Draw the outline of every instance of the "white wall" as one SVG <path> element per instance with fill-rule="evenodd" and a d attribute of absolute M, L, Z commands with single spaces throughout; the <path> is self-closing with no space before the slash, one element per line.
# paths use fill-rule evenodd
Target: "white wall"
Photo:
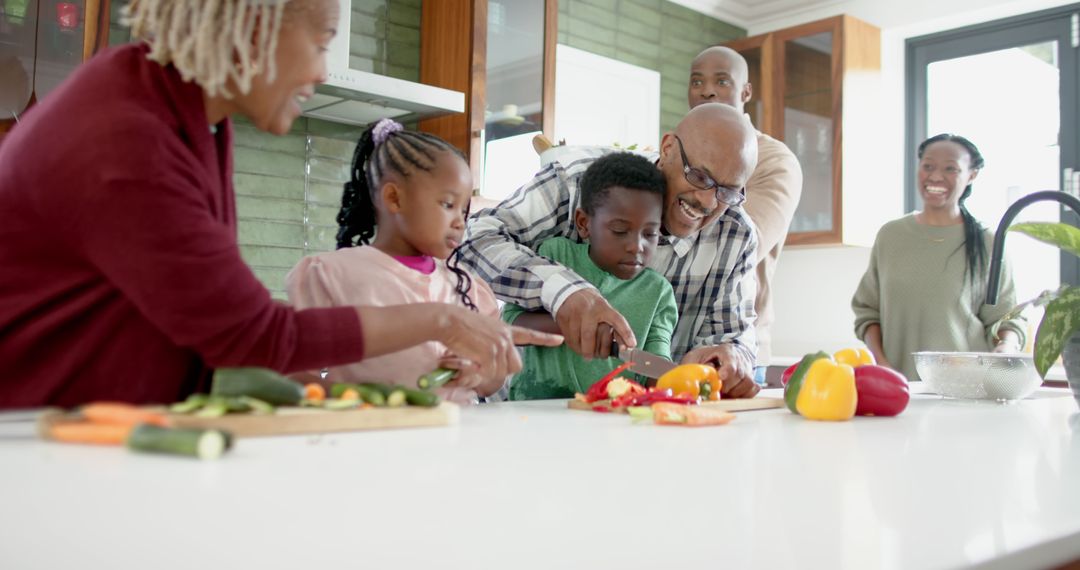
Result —
<path fill-rule="evenodd" d="M 882 92 L 879 98 L 879 164 L 874 165 L 878 172 L 874 192 L 885 193 L 896 206 L 895 218 L 903 214 L 905 135 L 905 41 L 910 38 L 1075 3 L 1075 0 L 1027 0 L 1021 1 L 979 0 L 910 0 L 906 2 L 879 0 L 848 0 L 801 12 L 792 12 L 780 17 L 752 23 L 748 30 L 750 36 L 840 14 L 849 14 L 879 27 L 882 32 Z M 849 247 L 814 248 L 786 248 L 777 270 L 774 287 L 776 320 L 773 331 L 773 352 L 777 357 L 801 355 L 812 350 L 838 348 L 856 342 L 852 328 L 854 316 L 850 308 L 850 300 L 869 259 L 869 249 Z M 858 188 L 846 187 L 844 193 L 859 192 Z"/>

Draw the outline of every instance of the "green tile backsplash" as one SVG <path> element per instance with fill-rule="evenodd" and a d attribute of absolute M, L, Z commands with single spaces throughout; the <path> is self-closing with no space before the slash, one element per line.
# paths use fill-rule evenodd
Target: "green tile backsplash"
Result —
<path fill-rule="evenodd" d="M 707 16 L 666 0 L 559 0 L 558 42 L 573 47 L 657 71 L 661 73 L 661 133 L 673 128 L 687 111 L 686 89 L 690 62 L 703 48 L 746 36 L 746 30 Z"/>

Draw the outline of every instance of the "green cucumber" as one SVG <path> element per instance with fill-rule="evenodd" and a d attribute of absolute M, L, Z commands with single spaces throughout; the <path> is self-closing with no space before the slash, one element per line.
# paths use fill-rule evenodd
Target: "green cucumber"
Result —
<path fill-rule="evenodd" d="M 405 394 L 408 405 L 427 407 L 434 407 L 440 404 L 441 398 L 436 394 L 432 392 L 406 388 L 402 388 Z"/>
<path fill-rule="evenodd" d="M 299 404 L 304 395 L 304 389 L 302 385 L 271 370 L 263 368 L 221 368 L 214 371 L 211 391 L 212 395 L 231 397 L 246 396 L 258 399 L 272 405 L 285 405 L 294 406 Z"/>
<path fill-rule="evenodd" d="M 458 371 L 454 369 L 444 368 L 438 368 L 419 377 L 417 381 L 417 386 L 421 389 L 428 390 L 442 386 L 456 375 Z"/>
<path fill-rule="evenodd" d="M 206 404 L 209 399 L 209 395 L 196 393 L 191 395 L 184 401 L 173 404 L 169 407 L 169 411 L 173 413 L 188 414 L 200 409 Z"/>
<path fill-rule="evenodd" d="M 138 424 L 127 438 L 127 447 L 133 450 L 143 452 L 164 453 L 187 456 L 203 459 L 217 459 L 230 447 L 231 437 L 224 431 L 213 429 L 197 429 L 165 428 L 147 424 Z"/>

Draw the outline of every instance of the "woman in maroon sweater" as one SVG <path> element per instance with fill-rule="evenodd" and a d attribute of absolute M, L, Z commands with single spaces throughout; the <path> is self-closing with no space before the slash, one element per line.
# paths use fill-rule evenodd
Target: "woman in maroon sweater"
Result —
<path fill-rule="evenodd" d="M 133 33 L 146 42 L 105 51 L 78 69 L 63 85 L 28 113 L 0 149 L 0 409 L 48 404 L 68 406 L 94 400 L 116 400 L 145 403 L 174 401 L 203 388 L 212 367 L 261 366 L 285 372 L 342 364 L 435 340 L 480 366 L 486 375 L 511 374 L 522 367 L 513 342 L 557 343 L 561 339 L 513 329 L 459 307 L 439 304 L 298 310 L 274 301 L 242 260 L 237 244 L 229 115 L 243 115 L 262 130 L 283 135 L 300 114 L 300 104 L 325 77 L 325 52 L 339 14 L 336 0 L 135 0 L 128 10 Z"/>

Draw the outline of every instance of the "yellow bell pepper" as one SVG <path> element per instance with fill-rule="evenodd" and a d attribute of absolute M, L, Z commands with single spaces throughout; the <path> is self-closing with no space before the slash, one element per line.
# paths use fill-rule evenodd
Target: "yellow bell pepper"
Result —
<path fill-rule="evenodd" d="M 874 365 L 876 362 L 872 354 L 867 348 L 845 348 L 835 353 L 833 357 L 837 363 L 851 365 L 853 368 L 864 365 Z"/>
<path fill-rule="evenodd" d="M 842 421 L 851 419 L 855 414 L 857 406 L 857 396 L 853 366 L 845 364 L 839 364 L 830 359 L 823 358 L 813 362 L 804 379 L 796 401 L 796 407 L 799 414 L 811 420 Z"/>
<path fill-rule="evenodd" d="M 659 390 L 670 389 L 674 395 L 685 394 L 692 398 L 700 397 L 705 400 L 719 400 L 722 382 L 719 378 L 717 369 L 711 366 L 703 364 L 684 364 L 675 367 L 665 373 L 658 379 L 655 387 Z"/>

